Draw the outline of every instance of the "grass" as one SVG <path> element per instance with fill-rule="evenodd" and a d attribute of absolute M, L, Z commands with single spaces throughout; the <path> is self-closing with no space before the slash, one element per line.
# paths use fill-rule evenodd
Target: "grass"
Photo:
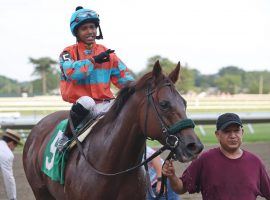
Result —
<path fill-rule="evenodd" d="M 220 113 L 231 112 L 236 113 L 240 112 L 238 113 L 247 112 L 251 113 L 254 112 L 270 112 L 270 109 L 266 108 L 260 108 L 262 109 L 256 108 L 257 109 L 248 108 L 242 109 L 244 108 L 235 109 L 237 108 L 228 108 L 224 107 L 223 109 L 192 109 L 188 107 L 187 108 L 187 113 L 192 113 L 190 114 L 197 113 Z"/>
<path fill-rule="evenodd" d="M 252 142 L 269 141 L 270 143 L 270 135 L 269 131 L 270 129 L 270 125 L 269 123 L 267 124 L 253 124 L 252 127 L 254 129 L 254 133 L 251 133 L 251 132 L 247 125 L 245 124 L 243 128 L 244 128 L 245 133 L 243 139 L 244 142 Z M 215 131 L 215 126 L 213 125 L 205 125 L 203 127 L 206 133 L 206 135 L 203 135 L 200 131 L 198 127 L 198 125 L 195 129 L 195 131 L 203 143 L 216 143 L 217 141 L 214 133 Z"/>
<path fill-rule="evenodd" d="M 252 128 L 254 129 L 254 133 L 253 134 L 245 123 L 244 128 L 244 132 L 243 141 L 246 142 L 250 143 L 251 142 L 270 142 L 270 131 L 269 133 L 270 128 L 270 124 L 268 123 L 266 124 L 252 124 Z M 204 125 L 203 128 L 205 130 L 206 134 L 204 135 L 201 133 L 198 126 L 195 127 L 195 131 L 202 142 L 204 144 L 216 144 L 217 142 L 214 132 L 215 132 L 215 125 Z M 147 144 L 152 147 L 159 147 L 160 145 L 161 144 L 157 141 L 149 141 L 151 140 L 147 141 Z"/>

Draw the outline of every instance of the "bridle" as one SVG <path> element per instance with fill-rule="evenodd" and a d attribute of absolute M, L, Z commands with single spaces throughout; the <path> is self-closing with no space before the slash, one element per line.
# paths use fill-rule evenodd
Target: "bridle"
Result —
<path fill-rule="evenodd" d="M 153 89 L 151 87 L 152 83 L 148 84 L 147 91 L 146 89 L 147 103 L 146 112 L 145 116 L 144 133 L 146 138 L 148 138 L 146 132 L 147 134 L 148 109 L 149 110 L 150 105 L 153 107 L 157 118 L 159 122 L 161 127 L 162 133 L 165 139 L 165 144 L 172 152 L 179 145 L 180 139 L 175 135 L 176 133 L 188 128 L 193 128 L 195 127 L 195 123 L 190 119 L 183 119 L 171 125 L 167 125 L 164 120 L 162 116 L 159 112 L 153 96 L 154 93 L 158 93 L 161 88 L 164 87 L 170 87 L 171 89 L 175 86 L 168 79 L 168 81 L 161 85 Z"/>
<path fill-rule="evenodd" d="M 150 105 L 154 108 L 155 114 L 160 124 L 163 136 L 165 139 L 165 145 L 161 148 L 168 149 L 172 152 L 167 156 L 166 160 L 168 160 L 174 157 L 175 159 L 175 150 L 178 146 L 181 141 L 181 139 L 177 136 L 175 134 L 182 131 L 183 130 L 189 128 L 193 128 L 195 127 L 195 123 L 190 119 L 186 118 L 179 121 L 171 125 L 167 125 L 162 116 L 158 110 L 157 105 L 153 96 L 154 92 L 158 94 L 159 90 L 163 87 L 170 87 L 172 91 L 172 87 L 174 87 L 174 86 L 170 80 L 166 80 L 168 81 L 153 89 L 151 87 L 152 83 L 150 82 L 146 90 L 147 102 L 145 117 L 144 132 L 145 138 L 153 140 L 147 136 L 147 132 L 148 112 Z M 161 186 L 159 194 L 157 195 L 154 193 L 150 183 L 149 176 L 150 178 L 147 162 L 144 166 L 148 177 L 147 176 L 148 186 L 148 190 L 152 198 L 159 199 L 165 192 L 165 196 L 167 200 L 168 198 L 167 190 L 164 186 L 168 183 L 166 177 L 162 174 Z M 147 160 L 146 155 L 146 144 L 145 146 L 144 161 L 146 161 Z"/>
<path fill-rule="evenodd" d="M 92 163 L 86 157 L 83 151 L 83 149 L 80 142 L 77 137 L 72 121 L 69 116 L 69 118 L 71 131 L 77 143 L 78 149 L 88 164 L 97 174 L 107 176 L 114 176 L 124 174 L 134 170 L 144 165 L 145 166 L 153 159 L 159 155 L 164 151 L 168 149 L 172 151 L 178 147 L 179 143 L 179 138 L 176 136 L 174 134 L 184 129 L 189 128 L 194 128 L 195 124 L 194 123 L 191 119 L 185 119 L 178 122 L 170 126 L 169 126 L 165 123 L 161 114 L 159 113 L 153 97 L 153 93 L 157 92 L 160 90 L 152 89 L 150 84 L 149 83 L 146 91 L 147 103 L 147 107 L 145 117 L 145 124 L 144 129 L 145 139 L 147 139 L 148 138 L 146 133 L 147 129 L 148 113 L 148 111 L 151 104 L 154 109 L 157 117 L 160 123 L 162 130 L 163 135 L 164 133 L 166 144 L 158 150 L 152 155 L 148 158 L 145 157 L 144 161 L 137 165 L 122 171 L 113 173 L 108 173 L 102 172 L 94 167 Z M 169 86 L 169 87 L 173 87 L 173 84 L 170 82 L 168 82 L 156 88 L 158 89 Z M 145 150 L 144 156 L 146 156 L 146 152 Z"/>

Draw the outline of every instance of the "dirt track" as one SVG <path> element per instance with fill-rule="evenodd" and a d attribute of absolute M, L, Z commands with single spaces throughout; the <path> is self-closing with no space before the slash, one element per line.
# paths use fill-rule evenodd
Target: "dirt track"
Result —
<path fill-rule="evenodd" d="M 26 179 L 25 176 L 22 164 L 21 154 L 16 153 L 15 156 L 14 169 L 14 173 L 16 181 L 17 187 L 17 196 L 18 200 L 31 200 L 35 199 Z M 244 149 L 246 149 L 260 156 L 264 162 L 268 171 L 269 175 L 270 173 L 270 143 L 253 143 L 251 144 L 246 144 L 244 145 Z M 187 200 L 200 200 L 202 199 L 200 194 L 191 195 L 187 194 L 183 195 L 182 194 L 182 199 Z M 7 199 L 5 194 L 2 177 L 0 179 L 0 200 L 4 200 Z M 177 172 L 180 174 L 186 168 L 187 164 L 182 164 L 178 163 L 177 166 Z M 257 198 L 260 199 L 264 199 L 262 198 Z M 209 146 L 206 147 L 209 148 Z"/>

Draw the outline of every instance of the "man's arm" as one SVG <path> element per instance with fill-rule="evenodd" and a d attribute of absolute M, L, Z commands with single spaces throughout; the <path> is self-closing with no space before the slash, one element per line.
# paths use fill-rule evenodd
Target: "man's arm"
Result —
<path fill-rule="evenodd" d="M 184 187 L 182 180 L 176 176 L 175 171 L 174 165 L 173 164 L 173 160 L 167 160 L 163 166 L 162 171 L 162 173 L 166 176 L 167 176 L 170 181 L 170 184 L 172 188 L 175 192 L 179 194 L 183 194 L 187 191 Z"/>
<path fill-rule="evenodd" d="M 9 199 L 16 199 L 16 188 L 15 179 L 14 179 L 12 167 L 13 159 L 9 158 L 11 159 L 3 160 L 2 160 L 0 165 L 3 176 L 5 187 L 8 198 Z"/>
<path fill-rule="evenodd" d="M 261 162 L 260 178 L 260 189 L 262 194 L 260 195 L 266 198 L 268 200 L 270 200 L 270 179 L 269 175 L 268 175 L 264 165 Z"/>
<path fill-rule="evenodd" d="M 162 164 L 160 156 L 155 157 L 152 161 L 151 160 L 152 165 L 155 170 L 156 174 L 157 177 L 161 177 L 162 175 Z M 161 187 L 161 182 L 158 180 L 156 188 L 156 191 L 159 192 Z"/>

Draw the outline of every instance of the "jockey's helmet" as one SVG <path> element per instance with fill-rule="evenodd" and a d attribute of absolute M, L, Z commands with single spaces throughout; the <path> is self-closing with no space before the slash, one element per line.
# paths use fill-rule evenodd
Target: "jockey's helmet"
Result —
<path fill-rule="evenodd" d="M 89 9 L 86 9 L 80 6 L 79 5 L 76 9 L 76 10 L 72 15 L 70 21 L 70 29 L 73 35 L 76 37 L 76 33 L 78 29 L 79 26 L 87 22 L 95 23 L 96 27 L 99 27 L 100 35 L 95 39 L 103 39 L 102 34 L 101 32 L 99 23 L 100 23 L 99 15 L 94 11 Z"/>

